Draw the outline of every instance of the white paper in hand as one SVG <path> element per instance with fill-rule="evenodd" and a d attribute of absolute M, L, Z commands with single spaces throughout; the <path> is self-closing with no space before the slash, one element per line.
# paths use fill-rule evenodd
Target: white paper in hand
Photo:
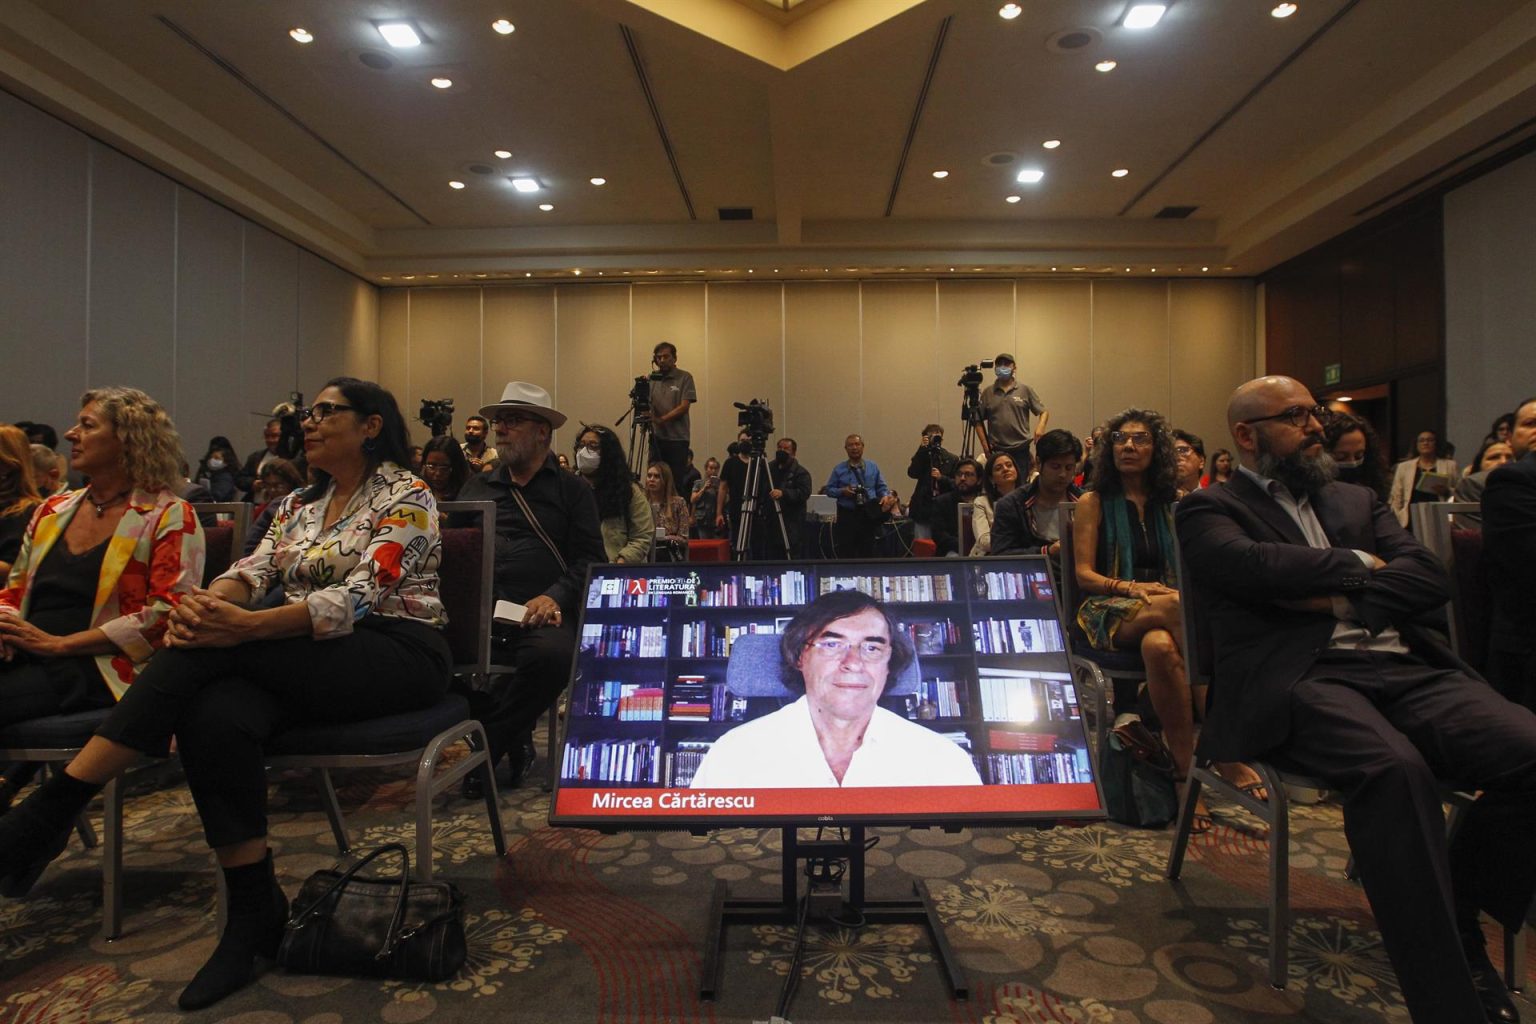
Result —
<path fill-rule="evenodd" d="M 513 624 L 521 624 L 527 613 L 526 606 L 503 600 L 497 600 L 493 612 L 494 621 Z"/>

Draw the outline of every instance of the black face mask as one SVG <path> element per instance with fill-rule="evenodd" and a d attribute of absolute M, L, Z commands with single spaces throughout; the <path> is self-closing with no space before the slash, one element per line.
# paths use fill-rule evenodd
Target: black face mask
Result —
<path fill-rule="evenodd" d="M 775 461 L 780 464 L 786 464 L 790 461 L 792 457 L 787 451 L 780 449 L 775 453 Z"/>
<path fill-rule="evenodd" d="M 1351 483 L 1361 483 L 1363 466 L 1355 466 L 1337 465 L 1337 479 L 1342 482 Z"/>

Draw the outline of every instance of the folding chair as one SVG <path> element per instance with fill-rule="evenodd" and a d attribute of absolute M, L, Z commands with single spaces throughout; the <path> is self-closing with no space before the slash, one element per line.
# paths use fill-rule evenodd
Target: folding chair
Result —
<path fill-rule="evenodd" d="M 246 534 L 249 530 L 252 506 L 244 502 L 211 502 L 192 504 L 201 521 L 213 516 L 215 523 L 204 527 L 206 557 L 203 584 L 205 586 L 228 569 L 241 555 Z"/>

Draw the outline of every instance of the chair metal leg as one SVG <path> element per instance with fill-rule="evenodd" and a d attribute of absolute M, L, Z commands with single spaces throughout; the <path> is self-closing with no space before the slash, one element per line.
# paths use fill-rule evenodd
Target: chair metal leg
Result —
<path fill-rule="evenodd" d="M 102 846 L 103 910 L 102 937 L 107 940 L 117 939 L 122 931 L 123 902 L 122 874 L 123 810 L 123 788 L 121 780 L 114 778 L 103 789 L 103 842 Z"/>
<path fill-rule="evenodd" d="M 351 851 L 351 845 L 335 788 L 328 769 L 316 768 L 312 773 L 324 807 L 340 855 L 348 855 Z"/>
<path fill-rule="evenodd" d="M 1289 842 L 1288 797 L 1277 773 L 1270 771 L 1265 764 L 1257 767 L 1263 776 L 1269 796 L 1268 807 L 1270 894 L 1269 940 L 1270 944 L 1270 983 L 1277 989 L 1285 989 L 1288 974 L 1289 906 L 1289 881 L 1288 862 Z"/>
<path fill-rule="evenodd" d="M 1523 992 L 1526 987 L 1526 951 L 1527 933 L 1524 927 L 1504 928 L 1504 979 L 1506 987 L 1513 992 Z"/>
<path fill-rule="evenodd" d="M 1176 828 L 1164 876 L 1171 880 L 1177 880 L 1180 875 L 1187 847 L 1192 831 L 1193 821 L 1201 790 L 1201 781 L 1195 773 L 1191 772 L 1186 785 L 1186 791 L 1182 800 L 1176 822 Z"/>
<path fill-rule="evenodd" d="M 543 792 L 551 792 L 557 780 L 559 743 L 559 725 L 560 717 L 559 710 L 562 693 L 555 698 L 548 710 L 547 759 L 545 778 L 542 786 Z"/>
<path fill-rule="evenodd" d="M 478 771 L 483 783 L 488 816 L 494 842 L 499 855 L 506 855 L 505 834 L 500 816 L 496 785 L 488 754 L 488 740 L 481 724 L 474 720 L 466 720 L 440 733 L 425 747 L 418 766 L 416 786 L 416 837 L 417 877 L 429 883 L 433 877 L 432 850 L 433 826 L 432 813 L 436 795 L 467 774 Z M 442 774 L 441 782 L 437 778 L 436 769 L 444 749 L 456 742 L 464 742 L 470 751 L 470 755 Z"/>

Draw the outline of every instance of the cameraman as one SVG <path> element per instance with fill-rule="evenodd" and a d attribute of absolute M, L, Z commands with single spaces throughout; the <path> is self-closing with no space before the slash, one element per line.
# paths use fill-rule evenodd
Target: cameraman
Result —
<path fill-rule="evenodd" d="M 1018 472 L 1021 485 L 1028 477 L 1031 465 L 1030 444 L 1047 430 L 1048 413 L 1039 396 L 1031 387 L 1018 381 L 1015 375 L 1015 359 L 1010 353 L 999 353 L 994 360 L 995 385 L 982 392 L 981 397 L 985 418 L 988 446 L 991 453 L 1004 453 L 1011 456 Z M 1031 432 L 1030 414 L 1039 417 Z"/>
<path fill-rule="evenodd" d="M 486 441 L 489 430 L 489 423 L 485 417 L 475 414 L 466 418 L 464 428 L 465 439 L 461 446 L 472 473 L 477 474 L 489 469 L 495 468 L 498 464 L 498 453 L 495 448 L 487 445 Z"/>
<path fill-rule="evenodd" d="M 715 522 L 717 535 L 729 540 L 734 554 L 739 554 L 736 541 L 745 495 L 752 443 L 749 431 L 743 429 L 738 432 L 736 442 L 727 447 L 728 456 L 720 471 L 720 481 L 717 493 Z M 751 558 L 765 558 L 765 547 L 769 547 L 769 524 L 772 508 L 769 498 L 772 485 L 771 474 L 769 480 L 759 479 L 756 509 L 751 535 L 748 540 L 748 553 Z M 776 540 L 771 545 L 771 550 L 777 550 L 780 546 Z"/>
<path fill-rule="evenodd" d="M 850 434 L 845 441 L 846 460 L 834 467 L 823 492 L 837 499 L 838 512 L 833 534 L 835 554 L 838 558 L 872 557 L 879 528 L 888 519 L 896 503 L 876 463 L 863 459 L 864 443 L 860 434 Z"/>
<path fill-rule="evenodd" d="M 953 489 L 958 457 L 942 448 L 943 428 L 938 424 L 929 424 L 923 428 L 921 444 L 912 457 L 907 471 L 909 478 L 917 482 L 914 487 L 909 509 L 909 514 L 915 526 L 915 536 L 923 538 L 932 538 L 934 534 L 931 515 L 935 499 Z"/>
<path fill-rule="evenodd" d="M 650 461 L 665 461 L 672 469 L 674 480 L 682 481 L 687 476 L 690 441 L 689 407 L 698 399 L 692 374 L 677 367 L 677 348 L 672 342 L 660 342 L 653 349 L 653 364 L 657 371 L 650 375 L 650 404 L 651 420 Z"/>
<path fill-rule="evenodd" d="M 808 500 L 814 489 L 810 474 L 797 460 L 797 444 L 794 439 L 786 437 L 778 441 L 776 454 L 769 467 L 772 486 L 769 497 L 780 502 L 789 547 L 782 557 L 792 559 L 797 557 L 802 548 L 802 539 Z M 770 548 L 775 538 L 770 528 Z M 771 504 L 767 511 L 772 512 Z"/>

